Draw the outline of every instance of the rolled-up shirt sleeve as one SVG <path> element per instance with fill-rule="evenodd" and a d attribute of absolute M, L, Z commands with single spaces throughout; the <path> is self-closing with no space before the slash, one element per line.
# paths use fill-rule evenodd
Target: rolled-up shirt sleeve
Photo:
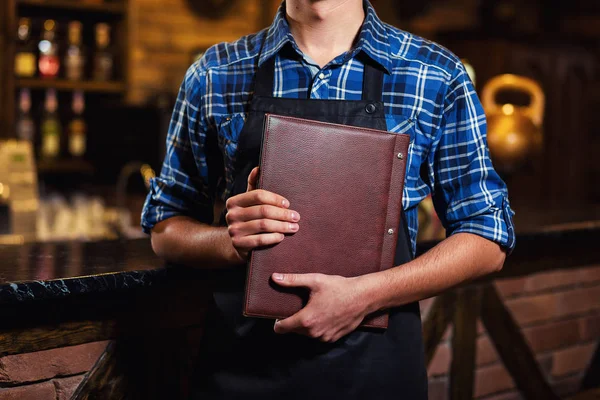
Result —
<path fill-rule="evenodd" d="M 433 199 L 436 210 L 447 231 L 447 236 L 460 232 L 467 232 L 481 236 L 497 243 L 510 253 L 515 245 L 515 235 L 512 217 L 514 213 L 510 207 L 506 185 L 494 169 L 490 157 L 487 143 L 485 114 L 471 82 L 462 65 L 459 65 L 448 87 L 444 104 L 444 118 L 434 145 L 434 172 Z"/>
<path fill-rule="evenodd" d="M 184 80 L 180 88 L 170 123 L 166 143 L 166 153 L 161 170 L 160 175 L 150 180 L 150 189 L 144 204 L 141 219 L 141 224 L 144 232 L 149 233 L 157 223 L 174 216 L 183 215 L 192 217 L 202 222 L 211 224 L 213 217 L 212 198 L 209 193 L 205 152 L 206 126 L 202 122 L 200 102 L 203 82 L 202 73 L 197 63 L 188 69 Z"/>

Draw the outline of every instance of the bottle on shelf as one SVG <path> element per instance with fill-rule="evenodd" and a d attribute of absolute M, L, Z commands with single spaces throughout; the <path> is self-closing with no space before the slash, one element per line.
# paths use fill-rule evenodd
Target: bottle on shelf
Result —
<path fill-rule="evenodd" d="M 29 89 L 24 88 L 20 90 L 18 113 L 16 124 L 16 132 L 18 140 L 30 141 L 28 142 L 34 143 L 35 125 L 31 113 L 31 95 Z"/>
<path fill-rule="evenodd" d="M 57 158 L 60 154 L 61 143 L 61 125 L 58 113 L 58 103 L 56 89 L 47 89 L 40 130 L 41 140 L 41 157 L 47 159 Z"/>
<path fill-rule="evenodd" d="M 71 156 L 76 158 L 81 157 L 85 154 L 86 148 L 86 124 L 83 115 L 85 107 L 84 91 L 77 90 L 73 92 L 72 107 L 72 112 L 73 116 L 68 127 L 68 149 Z"/>
<path fill-rule="evenodd" d="M 53 78 L 57 77 L 60 69 L 60 61 L 58 53 L 58 44 L 55 37 L 56 24 L 54 20 L 49 19 L 44 22 L 43 28 L 42 37 L 38 45 L 39 51 L 39 56 L 38 65 L 40 76 L 44 78 Z"/>
<path fill-rule="evenodd" d="M 80 80 L 84 78 L 85 56 L 82 44 L 82 24 L 78 21 L 71 21 L 68 25 L 68 45 L 64 61 L 65 75 L 68 80 Z"/>
<path fill-rule="evenodd" d="M 36 63 L 36 57 L 35 44 L 31 37 L 31 20 L 28 18 L 20 18 L 19 20 L 17 34 L 17 46 L 16 46 L 14 71 L 16 76 L 22 78 L 29 78 L 35 76 L 37 70 Z"/>
<path fill-rule="evenodd" d="M 94 80 L 103 81 L 108 81 L 113 79 L 113 55 L 110 49 L 110 26 L 105 23 L 98 23 L 95 27 L 95 37 L 96 47 L 94 57 L 93 76 Z"/>

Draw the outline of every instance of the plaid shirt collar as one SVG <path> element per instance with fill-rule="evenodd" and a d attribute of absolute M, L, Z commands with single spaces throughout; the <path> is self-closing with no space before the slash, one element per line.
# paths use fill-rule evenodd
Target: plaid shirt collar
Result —
<path fill-rule="evenodd" d="M 391 72 L 392 64 L 390 57 L 390 45 L 387 31 L 383 23 L 378 17 L 374 9 L 368 0 L 364 0 L 364 5 L 366 12 L 366 16 L 360 31 L 356 44 L 352 50 L 343 56 L 339 62 L 343 62 L 350 58 L 353 58 L 358 52 L 362 51 L 374 61 L 381 65 L 388 74 Z M 268 30 L 259 59 L 258 64 L 260 66 L 269 58 L 277 53 L 288 43 L 300 54 L 302 54 L 291 34 L 286 17 L 285 4 L 285 0 L 279 8 L 273 22 Z"/>

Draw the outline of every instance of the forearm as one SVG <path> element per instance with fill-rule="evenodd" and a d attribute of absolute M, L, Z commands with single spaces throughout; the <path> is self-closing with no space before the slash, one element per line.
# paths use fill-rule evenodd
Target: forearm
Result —
<path fill-rule="evenodd" d="M 153 249 L 157 255 L 169 262 L 191 266 L 197 268 L 216 268 L 232 266 L 243 262 L 233 246 L 226 227 L 214 227 L 184 216 L 178 216 L 161 221 L 152 229 L 151 240 Z"/>
<path fill-rule="evenodd" d="M 467 233 L 457 233 L 444 240 L 426 253 L 406 264 L 384 271 L 366 276 L 363 282 L 366 288 L 365 299 L 369 299 L 368 308 L 372 311 L 399 306 L 405 304 L 434 296 L 450 288 L 470 280 L 483 276 L 501 269 L 505 259 L 505 253 L 498 244 L 476 235 Z"/>

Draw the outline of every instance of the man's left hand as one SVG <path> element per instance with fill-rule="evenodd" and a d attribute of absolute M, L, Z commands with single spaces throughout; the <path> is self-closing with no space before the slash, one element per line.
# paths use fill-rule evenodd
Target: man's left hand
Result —
<path fill-rule="evenodd" d="M 310 297 L 306 306 L 295 314 L 285 319 L 276 321 L 274 328 L 275 332 L 280 334 L 289 333 L 296 333 L 318 339 L 324 342 L 334 342 L 356 329 L 368 313 L 368 307 L 365 286 L 361 281 L 361 277 L 349 278 L 320 274 L 279 274 L 275 273 L 272 277 L 274 282 L 285 287 L 304 287 L 310 290 Z"/>

